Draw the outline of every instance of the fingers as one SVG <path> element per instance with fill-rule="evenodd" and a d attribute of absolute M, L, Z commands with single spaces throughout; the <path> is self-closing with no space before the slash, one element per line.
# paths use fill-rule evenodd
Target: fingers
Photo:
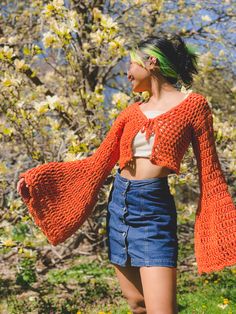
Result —
<path fill-rule="evenodd" d="M 25 181 L 24 178 L 22 178 L 18 181 L 17 186 L 17 191 L 22 197 L 24 193 L 25 195 L 24 191 L 25 193 L 24 189 L 25 187 L 27 188 L 26 191 L 28 188 L 28 186 Z"/>
<path fill-rule="evenodd" d="M 17 191 L 20 195 L 20 188 L 21 184 L 20 180 L 17 184 Z"/>
<path fill-rule="evenodd" d="M 17 191 L 20 195 L 20 192 L 22 184 L 22 179 L 20 179 L 17 184 Z"/>

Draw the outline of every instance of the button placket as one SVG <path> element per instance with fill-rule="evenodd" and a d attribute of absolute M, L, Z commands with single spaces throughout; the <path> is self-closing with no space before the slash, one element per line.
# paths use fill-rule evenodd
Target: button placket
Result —
<path fill-rule="evenodd" d="M 125 189 L 122 193 L 124 196 L 125 194 L 126 193 L 129 186 L 129 182 L 127 181 L 125 184 L 126 188 Z"/>
<path fill-rule="evenodd" d="M 127 181 L 126 184 L 126 188 L 124 192 L 123 193 L 124 197 L 124 201 L 125 205 L 123 208 L 123 212 L 124 216 L 123 214 L 123 218 L 125 221 L 125 216 L 124 218 L 125 214 L 129 211 L 127 211 L 126 196 L 126 193 L 128 189 L 129 185 L 129 181 Z"/>
<path fill-rule="evenodd" d="M 125 190 L 122 193 L 124 197 L 124 204 L 125 204 L 123 208 L 123 214 L 122 221 L 125 225 L 127 228 L 127 230 L 122 232 L 122 236 L 124 239 L 124 245 L 123 249 L 127 252 L 127 247 L 126 240 L 129 227 L 129 226 L 126 225 L 125 218 L 125 214 L 129 212 L 127 210 L 126 197 L 126 193 L 128 189 L 129 185 L 129 184 L 128 180 L 125 184 L 126 186 Z"/>
<path fill-rule="evenodd" d="M 124 223 L 125 225 L 126 222 L 124 218 L 124 216 L 120 217 L 120 218 L 123 224 Z"/>
<path fill-rule="evenodd" d="M 128 225 L 127 230 L 127 231 L 122 232 L 122 235 L 124 239 L 124 245 L 123 249 L 127 251 L 126 252 L 128 251 L 127 244 L 127 238 L 129 227 Z"/>

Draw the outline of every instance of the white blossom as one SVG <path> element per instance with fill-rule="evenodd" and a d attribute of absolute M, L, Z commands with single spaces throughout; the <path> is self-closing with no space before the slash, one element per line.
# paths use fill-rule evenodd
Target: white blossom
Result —
<path fill-rule="evenodd" d="M 58 9 L 62 8 L 64 5 L 64 0 L 53 0 L 53 2 L 52 3 L 55 8 Z"/>
<path fill-rule="evenodd" d="M 57 105 L 61 103 L 61 102 L 58 96 L 57 95 L 51 96 L 48 95 L 46 98 L 47 100 L 48 106 L 49 104 L 50 109 L 54 109 L 58 106 Z"/>
<path fill-rule="evenodd" d="M 209 15 L 205 15 L 201 17 L 202 20 L 207 22 L 211 22 L 212 20 L 210 16 Z"/>
<path fill-rule="evenodd" d="M 45 48 L 48 48 L 54 46 L 54 43 L 57 42 L 57 39 L 55 35 L 50 32 L 47 32 L 43 34 L 43 38 L 42 41 Z"/>

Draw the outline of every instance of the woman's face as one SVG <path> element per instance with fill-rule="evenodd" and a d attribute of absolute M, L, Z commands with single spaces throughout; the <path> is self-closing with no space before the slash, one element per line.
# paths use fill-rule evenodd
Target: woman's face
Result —
<path fill-rule="evenodd" d="M 149 91 L 151 88 L 151 75 L 149 70 L 145 68 L 141 65 L 136 62 L 130 61 L 129 67 L 127 73 L 128 80 L 131 82 L 133 91 L 136 92 L 140 92 Z"/>

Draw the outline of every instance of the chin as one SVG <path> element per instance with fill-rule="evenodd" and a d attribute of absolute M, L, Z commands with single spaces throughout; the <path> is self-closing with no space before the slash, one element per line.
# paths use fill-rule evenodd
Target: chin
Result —
<path fill-rule="evenodd" d="M 135 92 L 140 92 L 138 88 L 134 86 L 132 86 L 132 90 Z"/>
<path fill-rule="evenodd" d="M 135 86 L 132 85 L 131 87 L 133 92 L 141 93 L 147 91 L 141 88 L 140 89 L 137 83 L 137 86 L 133 85 Z"/>
<path fill-rule="evenodd" d="M 141 90 L 136 88 L 132 88 L 132 89 L 134 92 L 141 93 L 145 91 L 146 90 Z"/>

